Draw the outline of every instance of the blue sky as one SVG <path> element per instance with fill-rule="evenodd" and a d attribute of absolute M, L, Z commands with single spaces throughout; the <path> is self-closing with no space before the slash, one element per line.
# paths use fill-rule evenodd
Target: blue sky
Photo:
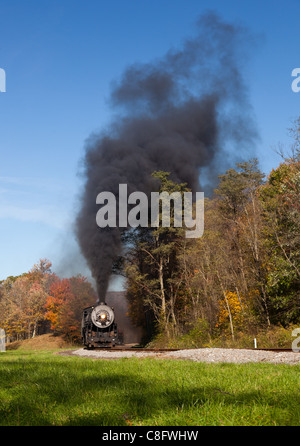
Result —
<path fill-rule="evenodd" d="M 0 67 L 6 71 L 6 92 L 0 95 L 0 280 L 10 275 L 17 275 L 27 271 L 42 257 L 48 257 L 53 262 L 53 270 L 65 276 L 78 273 L 89 274 L 71 233 L 82 181 L 78 174 L 85 141 L 91 133 L 99 131 L 109 122 L 113 112 L 107 103 L 112 81 L 118 80 L 127 66 L 136 62 L 148 62 L 163 55 L 170 47 L 178 45 L 193 32 L 197 18 L 208 9 L 216 11 L 226 20 L 240 23 L 259 36 L 259 44 L 251 55 L 244 74 L 260 138 L 256 146 L 256 153 L 265 174 L 278 165 L 281 158 L 274 152 L 280 143 L 287 148 L 292 142 L 287 131 L 293 119 L 299 116 L 300 93 L 294 93 L 291 88 L 293 68 L 300 67 L 300 2 L 295 0 L 111 0 L 0 0 Z"/>

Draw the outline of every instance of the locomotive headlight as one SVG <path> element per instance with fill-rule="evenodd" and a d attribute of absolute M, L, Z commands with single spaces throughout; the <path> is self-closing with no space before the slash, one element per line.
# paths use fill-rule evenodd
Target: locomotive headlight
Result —
<path fill-rule="evenodd" d="M 114 320 L 114 313 L 112 309 L 113 308 L 111 308 L 105 304 L 100 304 L 94 308 L 93 309 L 91 314 L 91 318 L 94 325 L 99 328 L 102 329 L 109 327 L 113 322 Z"/>

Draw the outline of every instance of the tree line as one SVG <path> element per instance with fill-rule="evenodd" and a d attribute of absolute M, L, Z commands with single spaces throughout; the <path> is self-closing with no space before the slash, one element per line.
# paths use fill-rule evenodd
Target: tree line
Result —
<path fill-rule="evenodd" d="M 204 235 L 196 239 L 186 239 L 184 223 L 181 228 L 172 226 L 173 213 L 170 227 L 137 227 L 126 233 L 123 241 L 124 251 L 113 267 L 113 272 L 126 276 L 126 298 L 128 302 L 128 314 L 135 325 L 144 328 L 145 336 L 148 341 L 155 337 L 167 343 L 178 340 L 191 341 L 192 345 L 203 345 L 212 339 L 227 335 L 234 341 L 243 333 L 255 334 L 258 330 L 280 325 L 284 327 L 300 322 L 300 117 L 291 131 L 294 139 L 291 155 L 282 159 L 282 163 L 266 177 L 259 169 L 257 158 L 237 164 L 219 177 L 219 182 L 211 198 L 205 198 L 204 213 Z M 0 327 L 4 328 L 10 341 L 25 339 L 51 330 L 72 340 L 80 340 L 80 324 L 83 308 L 95 304 L 97 297 L 92 285 L 82 276 L 61 279 L 51 271 L 51 262 L 42 258 L 29 272 L 16 277 L 9 277 L 0 283 Z M 162 191 L 184 193 L 187 189 L 186 184 L 176 184 L 168 172 L 153 172 Z"/>
<path fill-rule="evenodd" d="M 11 276 L 0 283 L 0 326 L 5 330 L 8 341 L 23 340 L 51 331 L 64 337 L 71 341 L 79 341 L 81 336 L 80 325 L 83 308 L 96 303 L 96 294 L 92 286 L 85 277 L 79 275 L 71 278 L 60 278 L 51 271 L 51 262 L 46 259 L 40 259 L 39 263 L 33 266 L 30 271 L 19 276 Z"/>
<path fill-rule="evenodd" d="M 251 159 L 246 162 L 238 163 L 224 174 L 219 176 L 219 183 L 212 197 L 205 199 L 205 224 L 203 237 L 196 239 L 186 239 L 182 228 L 135 228 L 127 238 L 128 247 L 123 259 L 123 270 L 127 280 L 127 294 L 132 320 L 144 327 L 149 339 L 155 335 L 167 341 L 179 339 L 197 338 L 200 344 L 212 338 L 227 334 L 233 341 L 243 333 L 255 333 L 261 329 L 279 325 L 284 327 L 300 323 L 300 261 L 300 143 L 300 117 L 293 130 L 295 141 L 291 156 L 283 158 L 282 163 L 265 178 L 259 168 L 257 159 Z M 154 176 L 160 180 L 161 191 L 186 191 L 186 185 L 173 183 L 168 172 L 154 172 Z"/>

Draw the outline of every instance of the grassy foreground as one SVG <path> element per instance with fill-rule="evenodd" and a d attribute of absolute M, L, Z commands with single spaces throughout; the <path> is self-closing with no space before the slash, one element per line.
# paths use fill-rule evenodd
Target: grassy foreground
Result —
<path fill-rule="evenodd" d="M 97 360 L 93 359 L 58 355 L 52 352 L 8 351 L 0 354 L 0 425 L 36 425 L 123 426 L 130 425 L 159 426 L 246 425 L 285 425 L 294 426 L 300 424 L 299 366 L 262 364 L 209 364 L 186 361 L 143 359 Z"/>

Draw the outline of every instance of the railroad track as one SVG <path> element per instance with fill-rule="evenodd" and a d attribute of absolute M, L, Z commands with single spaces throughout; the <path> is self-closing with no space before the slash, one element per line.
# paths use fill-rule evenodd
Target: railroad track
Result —
<path fill-rule="evenodd" d="M 285 348 L 257 348 L 255 349 L 250 349 L 252 350 L 269 351 L 281 353 L 279 352 L 287 352 L 300 353 L 300 349 L 296 350 L 289 349 Z"/>
<path fill-rule="evenodd" d="M 150 348 L 134 347 L 118 346 L 116 347 L 103 347 L 95 348 L 92 350 L 99 351 L 124 351 L 147 352 L 158 352 L 156 353 L 164 352 L 168 352 L 184 350 L 193 350 L 193 348 L 190 349 L 186 348 L 174 348 L 170 349 L 166 348 Z M 300 353 L 300 350 L 297 351 L 295 350 L 284 348 L 248 348 L 245 350 L 258 351 L 267 351 L 279 353 L 284 352 Z M 241 349 L 237 349 L 235 350 L 239 350 Z"/>
<path fill-rule="evenodd" d="M 92 350 L 99 351 L 126 351 L 145 352 L 168 352 L 181 350 L 183 349 L 169 349 L 157 348 L 153 348 L 127 347 L 123 347 L 119 346 L 121 347 L 103 347 L 95 348 Z"/>

